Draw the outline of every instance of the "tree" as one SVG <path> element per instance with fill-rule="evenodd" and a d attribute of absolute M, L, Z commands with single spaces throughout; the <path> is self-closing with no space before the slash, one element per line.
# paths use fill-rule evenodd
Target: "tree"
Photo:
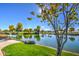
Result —
<path fill-rule="evenodd" d="M 41 30 L 41 32 L 43 35 L 45 31 L 43 30 Z"/>
<path fill-rule="evenodd" d="M 35 34 L 37 31 L 36 27 L 33 31 L 34 31 Z"/>
<path fill-rule="evenodd" d="M 24 29 L 23 32 L 28 33 L 28 29 Z"/>
<path fill-rule="evenodd" d="M 32 31 L 32 29 L 30 28 L 28 29 L 24 29 L 24 32 L 27 33 L 31 33 Z"/>
<path fill-rule="evenodd" d="M 42 27 L 38 26 L 37 27 L 37 32 L 39 33 L 40 32 L 40 28 Z"/>
<path fill-rule="evenodd" d="M 40 26 L 37 26 L 35 30 L 34 28 L 35 33 L 39 34 L 40 30 Z"/>
<path fill-rule="evenodd" d="M 75 29 L 71 27 L 70 29 L 69 27 L 69 32 L 73 32 Z"/>
<path fill-rule="evenodd" d="M 32 28 L 29 28 L 29 32 L 32 33 Z"/>
<path fill-rule="evenodd" d="M 21 31 L 23 30 L 23 24 L 19 22 L 16 27 L 16 31 L 20 32 Z"/>
<path fill-rule="evenodd" d="M 13 32 L 15 30 L 14 25 L 10 25 L 9 27 L 9 31 Z"/>
<path fill-rule="evenodd" d="M 1 32 L 3 33 L 8 33 L 10 31 L 6 29 Z"/>
<path fill-rule="evenodd" d="M 68 28 L 70 28 L 72 26 L 76 25 L 76 22 L 79 22 L 78 16 L 79 14 L 78 13 L 79 9 L 78 11 L 79 5 L 79 4 L 67 3 L 60 3 L 62 4 L 56 3 L 51 3 L 49 4 L 45 3 L 47 4 L 43 3 L 45 4 L 39 3 L 40 4 L 35 4 L 41 9 L 41 13 L 40 14 L 32 15 L 35 16 L 37 15 L 37 17 L 42 19 L 41 22 L 44 22 L 42 21 L 47 22 L 48 22 L 48 25 L 51 26 L 51 27 L 55 34 L 57 42 L 57 54 L 56 52 L 57 56 L 61 55 L 64 45 L 67 41 L 68 39 Z M 61 36 L 59 33 L 60 30 L 64 30 L 62 31 L 61 32 Z"/>
<path fill-rule="evenodd" d="M 40 26 L 37 26 L 37 30 L 40 30 Z"/>

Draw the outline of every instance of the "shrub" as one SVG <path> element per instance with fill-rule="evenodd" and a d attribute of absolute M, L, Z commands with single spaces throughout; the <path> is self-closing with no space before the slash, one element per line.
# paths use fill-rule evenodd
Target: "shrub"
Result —
<path fill-rule="evenodd" d="M 31 41 L 29 40 L 27 41 L 23 41 L 25 45 L 26 44 L 35 44 L 35 41 Z"/>

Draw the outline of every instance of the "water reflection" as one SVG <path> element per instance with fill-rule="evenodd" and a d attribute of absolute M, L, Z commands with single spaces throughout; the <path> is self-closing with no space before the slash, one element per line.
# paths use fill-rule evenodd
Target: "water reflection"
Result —
<path fill-rule="evenodd" d="M 41 37 L 44 37 L 44 34 L 42 34 Z"/>
<path fill-rule="evenodd" d="M 19 40 L 23 39 L 22 38 L 22 35 L 16 35 L 16 39 Z"/>
<path fill-rule="evenodd" d="M 31 39 L 32 38 L 32 34 L 27 34 L 22 36 L 25 38 L 30 38 Z"/>
<path fill-rule="evenodd" d="M 48 37 L 52 38 L 51 37 L 53 36 L 49 34 L 48 33 Z"/>
<path fill-rule="evenodd" d="M 35 34 L 34 37 L 37 41 L 41 41 L 39 40 L 41 39 L 39 34 Z"/>
<path fill-rule="evenodd" d="M 75 37 L 71 37 L 73 36 L 69 37 L 70 41 L 74 42 L 75 41 Z"/>
<path fill-rule="evenodd" d="M 23 41 L 21 40 L 28 41 L 26 40 L 35 41 L 36 45 L 37 44 L 43 45 L 56 48 L 57 44 L 55 35 L 51 35 L 45 34 L 46 35 L 42 34 L 21 34 L 23 35 L 20 34 L 16 35 L 16 39 L 19 40 Z M 64 51 L 65 50 L 73 52 L 79 53 L 79 36 L 68 36 L 68 39 L 64 47 Z"/>
<path fill-rule="evenodd" d="M 41 37 L 41 35 L 37 34 L 25 34 L 27 35 L 23 34 L 25 35 L 18 35 L 20 34 L 16 35 L 16 39 L 21 40 L 24 38 L 26 40 L 27 39 L 31 40 L 29 39 L 32 39 L 33 36 L 36 41 L 40 41 Z M 42 36 L 44 37 L 43 34 Z"/>

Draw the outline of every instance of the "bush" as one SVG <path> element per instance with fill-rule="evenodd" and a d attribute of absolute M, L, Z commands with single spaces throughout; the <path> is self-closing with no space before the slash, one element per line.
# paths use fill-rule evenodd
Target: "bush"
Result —
<path fill-rule="evenodd" d="M 35 41 L 30 41 L 30 40 L 26 43 L 31 44 L 35 44 Z"/>
<path fill-rule="evenodd" d="M 24 44 L 35 44 L 35 41 L 33 41 L 27 40 L 29 41 L 24 41 Z"/>

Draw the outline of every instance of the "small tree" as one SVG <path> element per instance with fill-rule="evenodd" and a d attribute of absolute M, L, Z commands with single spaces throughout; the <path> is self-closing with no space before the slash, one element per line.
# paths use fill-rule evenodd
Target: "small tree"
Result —
<path fill-rule="evenodd" d="M 21 31 L 23 30 L 23 24 L 19 22 L 16 27 L 16 31 L 20 32 Z"/>
<path fill-rule="evenodd" d="M 6 29 L 1 32 L 6 34 L 6 33 L 10 34 L 8 32 L 10 31 Z"/>
<path fill-rule="evenodd" d="M 9 31 L 12 32 L 15 30 L 14 25 L 10 25 L 9 27 Z"/>
<path fill-rule="evenodd" d="M 40 30 L 40 28 L 42 27 L 38 26 L 34 29 L 34 33 L 39 34 Z"/>
<path fill-rule="evenodd" d="M 26 33 L 27 33 L 28 29 L 24 29 L 23 32 Z"/>
<path fill-rule="evenodd" d="M 43 30 L 41 30 L 41 32 L 43 35 L 45 31 Z"/>
<path fill-rule="evenodd" d="M 36 4 L 41 10 L 41 14 L 38 15 L 34 13 L 35 14 L 32 14 L 33 12 L 31 14 L 34 16 L 38 16 L 36 17 L 41 18 L 42 23 L 44 20 L 44 22 L 48 22 L 48 25 L 51 26 L 52 30 L 53 30 L 56 37 L 57 43 L 57 54 L 56 52 L 57 56 L 60 56 L 62 52 L 62 50 L 64 46 L 64 45 L 67 41 L 68 37 L 67 39 L 68 35 L 68 28 L 69 28 L 74 25 L 76 25 L 76 22 L 77 24 L 79 20 L 78 19 L 78 13 L 79 9 L 78 11 L 79 5 L 79 4 L 67 3 L 60 3 L 62 4 L 56 3 L 49 3 L 51 4 L 43 3 L 45 4 L 39 3 L 40 4 Z M 59 31 L 62 30 L 61 32 L 61 36 L 59 32 Z"/>
<path fill-rule="evenodd" d="M 29 28 L 29 32 L 32 33 L 32 28 Z"/>
<path fill-rule="evenodd" d="M 36 28 L 37 30 L 38 35 L 40 31 L 40 26 L 36 26 L 38 27 Z"/>
<path fill-rule="evenodd" d="M 69 32 L 73 32 L 75 29 L 71 27 L 70 29 L 69 27 Z"/>

